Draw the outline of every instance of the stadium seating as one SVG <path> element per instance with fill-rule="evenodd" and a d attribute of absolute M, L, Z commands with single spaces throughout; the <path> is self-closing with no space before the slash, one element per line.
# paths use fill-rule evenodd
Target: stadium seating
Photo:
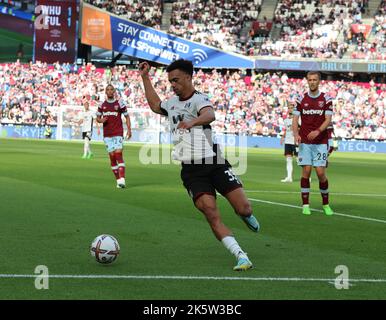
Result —
<path fill-rule="evenodd" d="M 104 87 L 111 80 L 116 86 L 121 98 L 129 108 L 148 108 L 137 70 L 127 70 L 125 66 L 118 66 L 111 69 L 111 74 L 90 64 L 84 66 L 77 70 L 68 65 L 25 64 L 14 63 L 0 65 L 0 106 L 2 110 L 1 120 L 3 124 L 9 123 L 46 124 L 56 125 L 56 118 L 53 110 L 63 105 L 81 105 L 86 98 L 94 109 L 104 98 Z M 283 128 L 283 121 L 289 104 L 293 104 L 298 93 L 302 93 L 307 86 L 304 80 L 290 79 L 284 74 L 257 74 L 249 77 L 241 72 L 222 74 L 214 70 L 210 74 L 199 70 L 195 76 L 194 84 L 197 90 L 208 93 L 215 107 L 217 120 L 213 128 L 218 132 L 224 132 L 253 135 L 278 136 Z M 321 86 L 322 90 L 334 98 L 335 113 L 333 119 L 336 136 L 343 138 L 386 140 L 386 84 L 323 81 Z M 152 74 L 153 82 L 162 99 L 172 94 L 166 73 L 159 69 Z"/>
<path fill-rule="evenodd" d="M 253 50 L 249 48 L 249 53 L 256 55 L 268 55 L 284 57 L 323 58 L 342 58 L 347 49 L 348 45 L 340 35 L 346 30 L 350 28 L 353 22 L 360 22 L 361 18 L 361 13 L 365 8 L 367 1 L 359 0 L 344 1 L 338 0 L 310 0 L 306 1 L 292 0 L 283 0 L 279 2 L 275 14 L 274 23 L 281 27 L 280 38 L 274 41 L 269 38 L 262 44 L 261 48 Z"/>
<path fill-rule="evenodd" d="M 159 28 L 161 24 L 162 14 L 161 8 L 162 2 L 161 0 L 114 0 L 110 1 L 102 0 L 85 0 L 85 2 L 106 10 L 115 14 L 120 15 L 137 22 L 146 25 L 153 27 Z"/>
<path fill-rule="evenodd" d="M 243 46 L 246 38 L 240 37 L 247 21 L 256 19 L 260 10 L 261 0 L 255 0 L 251 1 L 243 0 L 210 0 L 206 1 L 200 0 L 191 0 L 187 1 L 178 1 L 173 4 L 171 23 L 169 30 L 170 33 L 195 41 L 216 47 L 224 50 L 243 53 L 245 51 Z"/>

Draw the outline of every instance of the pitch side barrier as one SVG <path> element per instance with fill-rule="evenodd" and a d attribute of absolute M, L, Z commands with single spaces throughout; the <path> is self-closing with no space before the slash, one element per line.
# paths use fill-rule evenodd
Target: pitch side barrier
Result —
<path fill-rule="evenodd" d="M 263 136 L 249 136 L 229 134 L 215 134 L 215 141 L 221 145 L 228 147 L 267 148 L 281 149 L 284 147 L 280 143 L 280 138 Z M 45 139 L 44 132 L 46 127 L 31 125 L 7 124 L 2 124 L 0 127 L 0 137 L 5 138 L 18 138 Z M 358 140 L 340 140 L 338 143 L 338 152 L 355 152 L 378 153 L 386 153 L 386 142 Z M 171 144 L 170 133 L 144 129 L 143 130 L 135 129 L 134 128 L 130 142 L 156 144 Z M 62 139 L 57 139 L 57 126 L 51 126 L 52 134 L 51 139 L 63 140 L 64 141 L 81 140 L 81 132 L 70 127 L 64 127 L 62 130 Z M 102 134 L 98 134 L 96 129 L 93 130 L 92 141 L 102 141 L 103 138 Z"/>
<path fill-rule="evenodd" d="M 358 59 L 324 59 L 308 58 L 286 59 L 280 59 L 273 57 L 255 56 L 255 70 L 280 70 L 303 71 L 337 72 L 375 73 L 386 73 L 386 62 L 377 60 L 369 61 Z"/>

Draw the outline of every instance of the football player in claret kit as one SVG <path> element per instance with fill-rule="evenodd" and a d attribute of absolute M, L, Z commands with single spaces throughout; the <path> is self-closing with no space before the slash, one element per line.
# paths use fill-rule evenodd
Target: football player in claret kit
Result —
<path fill-rule="evenodd" d="M 311 212 L 309 206 L 310 178 L 313 166 L 319 179 L 319 187 L 322 198 L 323 205 L 323 209 L 326 215 L 332 215 L 333 212 L 329 205 L 329 199 L 328 180 L 326 174 L 326 169 L 328 153 L 328 136 L 327 129 L 330 125 L 333 112 L 332 99 L 324 93 L 319 91 L 319 87 L 321 76 L 319 72 L 308 72 L 306 76 L 309 88 L 309 92 L 305 93 L 303 97 L 299 97 L 294 111 L 293 124 L 292 123 L 295 142 L 299 145 L 298 164 L 302 166 L 301 189 L 301 193 L 303 204 L 303 214 L 309 215 Z M 299 117 L 301 120 L 301 126 L 299 131 Z"/>
<path fill-rule="evenodd" d="M 288 109 L 288 115 L 284 122 L 284 127 L 282 137 L 279 144 L 285 144 L 284 153 L 285 158 L 286 156 L 286 161 L 287 177 L 281 180 L 281 182 L 293 182 L 293 157 L 297 157 L 297 146 L 296 146 L 292 129 L 293 107 L 291 104 Z"/>
<path fill-rule="evenodd" d="M 103 139 L 105 143 L 107 151 L 109 154 L 111 164 L 111 168 L 117 181 L 117 188 L 125 188 L 126 185 L 125 180 L 125 164 L 122 153 L 123 149 L 124 131 L 123 129 L 122 114 L 126 120 L 127 131 L 126 135 L 127 139 L 131 139 L 131 124 L 129 115 L 126 106 L 122 105 L 115 97 L 115 89 L 113 85 L 108 84 L 105 91 L 106 95 L 106 99 L 99 107 L 97 113 L 97 122 L 103 123 Z"/>
<path fill-rule="evenodd" d="M 236 212 L 253 232 L 258 232 L 260 226 L 252 213 L 252 208 L 243 190 L 242 185 L 237 176 L 232 171 L 231 165 L 222 156 L 215 144 L 211 140 L 212 136 L 210 123 L 215 120 L 215 114 L 208 96 L 196 91 L 193 85 L 193 65 L 191 61 L 181 59 L 173 62 L 167 67 L 168 78 L 175 95 L 166 100 L 162 101 L 156 92 L 151 82 L 149 74 L 150 66 L 147 62 L 142 62 L 139 66 L 139 71 L 143 81 L 146 98 L 152 111 L 168 117 L 172 133 L 174 147 L 173 152 L 174 159 L 181 161 L 182 166 L 181 175 L 182 182 L 197 209 L 203 213 L 215 236 L 237 259 L 237 263 L 233 270 L 238 271 L 247 270 L 253 267 L 247 255 L 241 248 L 230 230 L 222 221 L 216 202 L 217 191 L 225 197 Z"/>

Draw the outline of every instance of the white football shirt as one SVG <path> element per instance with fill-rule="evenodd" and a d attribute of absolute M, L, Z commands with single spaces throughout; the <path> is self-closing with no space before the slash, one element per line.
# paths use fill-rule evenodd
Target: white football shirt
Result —
<path fill-rule="evenodd" d="M 205 107 L 213 107 L 207 95 L 195 91 L 193 95 L 188 100 L 181 101 L 178 96 L 174 96 L 167 100 L 161 102 L 161 109 L 165 115 L 167 115 L 169 120 L 172 137 L 172 141 L 174 146 L 172 154 L 175 160 L 184 161 L 198 160 L 215 156 L 217 154 L 213 151 L 212 134 L 211 125 L 199 126 L 195 126 L 190 129 L 191 130 L 179 129 L 177 127 L 180 121 L 184 121 L 188 122 L 198 117 L 201 109 Z"/>
<path fill-rule="evenodd" d="M 284 120 L 285 130 L 285 138 L 284 143 L 287 144 L 295 144 L 293 132 L 292 127 L 292 118 L 287 118 Z"/>
<path fill-rule="evenodd" d="M 93 111 L 89 110 L 87 111 L 83 111 L 82 116 L 83 123 L 82 124 L 82 132 L 88 132 L 92 131 L 93 125 L 93 119 L 97 118 L 96 117 L 95 113 Z"/>

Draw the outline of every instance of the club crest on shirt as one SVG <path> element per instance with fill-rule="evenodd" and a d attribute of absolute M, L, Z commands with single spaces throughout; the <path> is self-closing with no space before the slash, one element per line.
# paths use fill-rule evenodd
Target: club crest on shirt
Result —
<path fill-rule="evenodd" d="M 324 105 L 324 102 L 323 101 L 319 101 L 318 104 L 318 105 L 321 109 Z"/>
<path fill-rule="evenodd" d="M 117 112 L 119 108 L 119 105 L 116 104 L 115 106 L 114 104 L 114 108 Z"/>

